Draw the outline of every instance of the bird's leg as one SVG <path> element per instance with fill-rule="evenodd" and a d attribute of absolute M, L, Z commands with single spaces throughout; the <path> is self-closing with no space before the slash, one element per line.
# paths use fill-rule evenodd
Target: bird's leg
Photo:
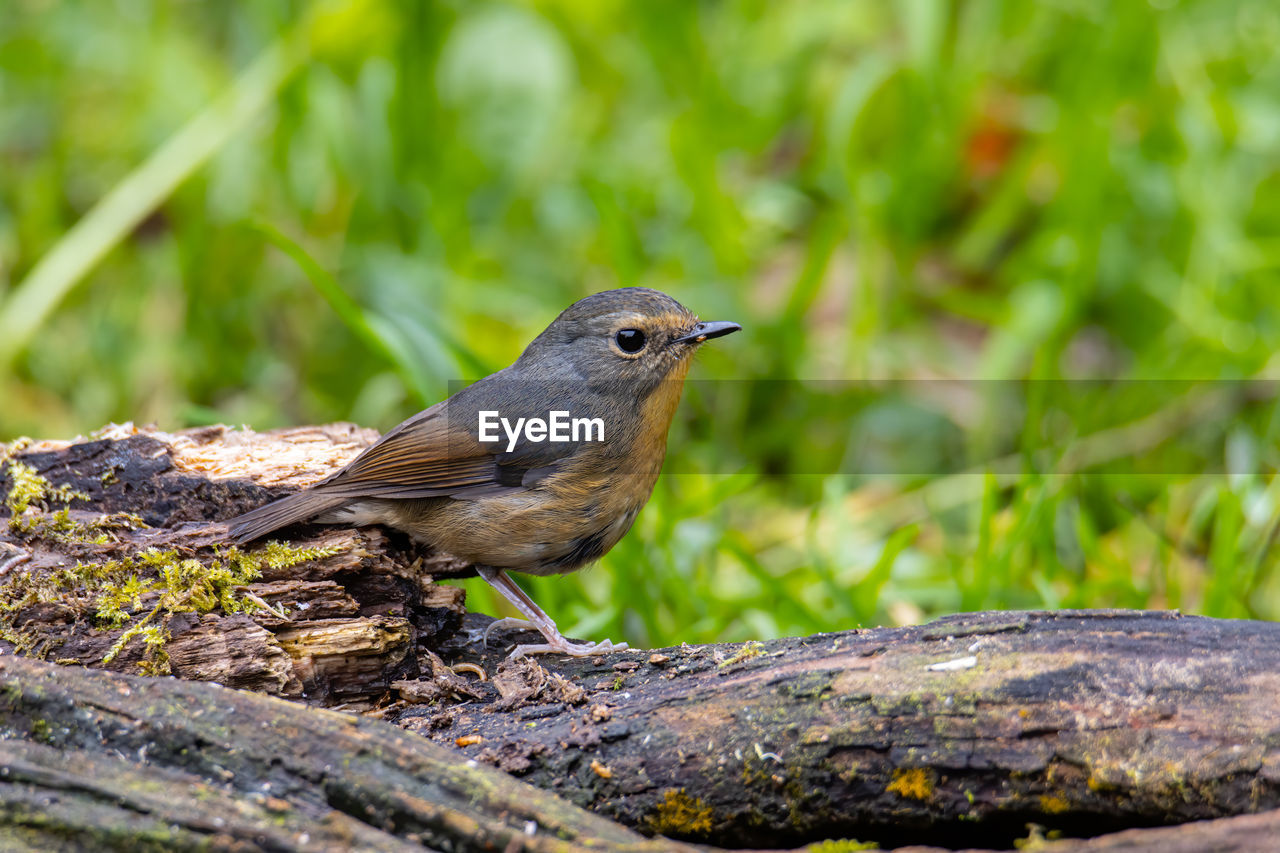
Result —
<path fill-rule="evenodd" d="M 526 619 L 504 619 L 495 621 L 486 629 L 484 638 L 487 644 L 488 634 L 494 627 L 528 626 L 540 632 L 548 642 L 544 644 L 517 645 L 508 659 L 516 659 L 530 654 L 559 653 L 571 656 L 584 656 L 628 649 L 627 643 L 614 643 L 608 640 L 595 643 L 573 643 L 562 636 L 552 619 L 501 569 L 485 566 L 477 566 L 477 573 L 524 615 Z"/>

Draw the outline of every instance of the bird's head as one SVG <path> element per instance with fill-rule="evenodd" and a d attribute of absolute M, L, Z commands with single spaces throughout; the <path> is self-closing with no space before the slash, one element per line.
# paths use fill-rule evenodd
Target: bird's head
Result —
<path fill-rule="evenodd" d="M 734 322 L 704 322 L 670 296 L 649 288 L 624 288 L 592 294 L 567 308 L 531 343 L 517 363 L 521 371 L 551 379 L 579 378 L 595 385 L 617 385 L 643 395 L 665 379 L 683 380 L 694 352 L 706 341 L 741 330 Z"/>

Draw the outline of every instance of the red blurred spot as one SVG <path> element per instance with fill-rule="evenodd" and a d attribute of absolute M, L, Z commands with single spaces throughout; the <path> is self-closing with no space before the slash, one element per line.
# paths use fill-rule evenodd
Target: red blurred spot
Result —
<path fill-rule="evenodd" d="M 984 115 L 966 142 L 966 166 L 972 176 L 979 179 L 989 179 L 998 174 L 1008 162 L 1018 141 L 1018 133 L 1007 125 L 990 115 Z"/>

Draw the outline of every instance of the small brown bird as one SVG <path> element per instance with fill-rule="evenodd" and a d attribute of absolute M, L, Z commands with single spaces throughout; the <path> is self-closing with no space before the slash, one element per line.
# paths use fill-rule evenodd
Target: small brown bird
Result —
<path fill-rule="evenodd" d="M 741 329 L 732 322 L 702 322 L 672 298 L 649 288 L 625 288 L 593 294 L 568 308 L 510 365 L 401 423 L 341 470 L 308 489 L 242 515 L 230 522 L 231 537 L 242 544 L 299 521 L 360 525 L 383 524 L 404 531 L 416 540 L 474 563 L 479 574 L 528 618 L 496 622 L 530 624 L 546 638 L 546 644 L 517 646 L 511 657 L 552 651 L 576 656 L 626 649 L 626 643 L 572 643 L 561 635 L 554 622 L 507 576 L 507 569 L 540 575 L 570 572 L 598 559 L 622 539 L 649 498 L 665 457 L 667 434 L 694 353 L 703 342 Z"/>

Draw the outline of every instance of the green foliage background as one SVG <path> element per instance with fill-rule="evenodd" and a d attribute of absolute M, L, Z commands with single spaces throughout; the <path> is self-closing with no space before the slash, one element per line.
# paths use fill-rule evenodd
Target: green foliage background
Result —
<path fill-rule="evenodd" d="M 1175 607 L 1222 616 L 1279 616 L 1275 408 L 1269 380 L 1280 331 L 1280 7 L 1270 0 L 839 0 L 718 2 L 330 0 L 319 2 L 12 1 L 0 5 L 0 436 L 68 436 L 127 419 L 173 429 L 216 421 L 268 427 L 345 418 L 384 429 L 448 393 L 449 383 L 504 367 L 563 307 L 592 291 L 635 284 L 666 290 L 706 318 L 739 320 L 747 331 L 707 347 L 676 425 L 667 475 L 632 533 L 594 569 L 566 578 L 529 580 L 531 591 L 568 632 L 644 644 L 743 638 L 915 620 L 954 609 L 1088 606 Z M 849 403 L 832 383 L 871 379 L 898 382 L 885 398 Z M 1082 387 L 1059 379 L 1136 380 L 1098 391 L 1061 422 Z M 947 380 L 923 404 L 901 380 Z M 496 608 L 481 584 L 478 607 Z"/>

